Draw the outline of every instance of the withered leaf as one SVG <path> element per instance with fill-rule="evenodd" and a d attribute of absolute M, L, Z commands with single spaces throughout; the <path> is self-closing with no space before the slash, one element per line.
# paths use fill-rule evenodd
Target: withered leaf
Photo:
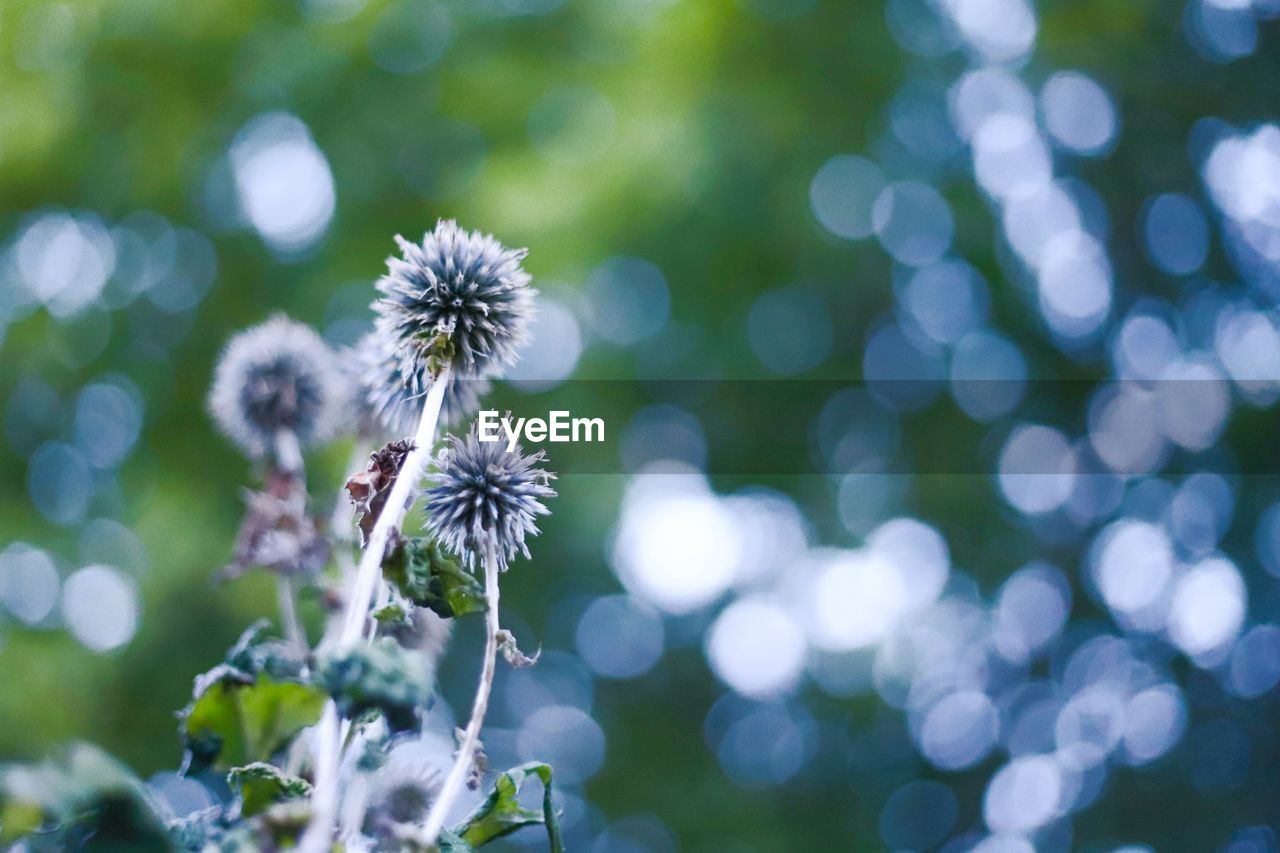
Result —
<path fill-rule="evenodd" d="M 406 456 L 415 446 L 410 439 L 391 442 L 371 454 L 367 469 L 353 475 L 347 482 L 345 487 L 359 517 L 358 526 L 361 533 L 361 545 L 366 545 L 379 516 L 394 485 Z"/>
<path fill-rule="evenodd" d="M 235 578 L 254 566 L 286 574 L 316 574 L 328 560 L 328 542 L 319 532 L 315 519 L 306 512 L 306 495 L 303 487 L 281 488 L 281 481 L 268 481 L 268 491 L 260 492 L 246 490 L 243 495 L 246 511 L 238 533 L 231 562 L 222 571 L 221 578 Z"/>
<path fill-rule="evenodd" d="M 498 649 L 510 665 L 516 668 L 528 667 L 536 664 L 540 657 L 541 647 L 531 656 L 525 655 L 518 647 L 514 634 L 506 629 L 500 629 L 497 633 Z"/>

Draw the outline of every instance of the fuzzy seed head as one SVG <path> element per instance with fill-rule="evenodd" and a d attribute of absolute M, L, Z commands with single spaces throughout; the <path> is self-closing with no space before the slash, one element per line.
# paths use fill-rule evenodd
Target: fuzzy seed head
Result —
<path fill-rule="evenodd" d="M 467 232 L 451 220 L 442 220 L 416 244 L 396 236 L 403 257 L 388 257 L 388 271 L 376 285 L 383 296 L 372 304 L 379 316 L 378 328 L 388 340 L 394 341 L 408 374 L 426 364 L 428 346 L 439 333 L 447 334 L 454 348 L 453 371 L 468 378 L 492 375 L 515 362 L 520 347 L 525 343 L 534 308 L 531 278 L 520 266 L 528 250 L 506 248 L 493 237 L 477 231 Z"/>
<path fill-rule="evenodd" d="M 340 423 L 345 383 L 332 351 L 311 328 L 278 314 L 263 323 L 236 334 L 230 339 L 218 361 L 208 399 L 208 409 L 221 430 L 250 457 L 259 458 L 272 449 L 281 431 L 292 433 L 302 445 L 313 445 L 331 438 Z"/>
<path fill-rule="evenodd" d="M 398 355 L 396 343 L 375 332 L 366 335 L 344 354 L 343 362 L 350 374 L 355 395 L 354 410 L 360 413 L 361 430 L 374 435 L 385 433 L 400 437 L 414 434 L 431 381 L 425 363 L 408 364 Z M 481 396 L 490 390 L 489 380 L 451 375 L 443 400 L 441 419 L 446 426 L 454 426 L 479 410 Z"/>
<path fill-rule="evenodd" d="M 427 493 L 428 528 L 438 540 L 472 567 L 491 547 L 503 571 L 518 552 L 529 557 L 525 536 L 537 534 L 536 517 L 549 513 L 542 500 L 556 495 L 547 484 L 555 475 L 536 466 L 546 458 L 543 451 L 524 456 L 520 448 L 508 452 L 504 442 L 480 442 L 474 428 L 462 439 L 450 435 L 448 446 L 437 457 L 437 471 L 428 478 L 435 484 Z"/>

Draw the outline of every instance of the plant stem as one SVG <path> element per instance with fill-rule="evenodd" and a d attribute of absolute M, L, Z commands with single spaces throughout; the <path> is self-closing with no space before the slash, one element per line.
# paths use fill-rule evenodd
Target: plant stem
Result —
<path fill-rule="evenodd" d="M 297 612 L 296 591 L 292 578 L 282 574 L 277 577 L 277 588 L 282 624 L 287 642 L 299 659 L 306 662 L 310 649 L 306 634 Z"/>
<path fill-rule="evenodd" d="M 381 572 L 381 566 L 391 533 L 400 527 L 426 462 L 432 451 L 445 391 L 450 377 L 450 368 L 446 366 L 430 387 L 413 441 L 415 446 L 406 456 L 361 557 L 347 595 L 342 623 L 332 645 L 339 649 L 350 648 L 362 639 L 374 591 Z M 328 700 L 315 733 L 316 755 L 311 821 L 298 844 L 298 853 L 324 853 L 330 849 L 337 815 L 343 732 L 334 700 Z"/>
<path fill-rule="evenodd" d="M 303 470 L 303 459 L 299 440 L 293 431 L 286 429 L 281 429 L 276 432 L 273 451 L 278 465 L 282 471 L 295 477 L 301 478 Z"/>
<path fill-rule="evenodd" d="M 362 635 L 388 541 L 393 530 L 398 530 L 408 509 L 411 497 L 433 448 L 444 395 L 450 376 L 450 368 L 446 366 L 432 384 L 425 401 L 412 449 L 405 457 L 395 482 L 374 527 L 357 569 L 353 591 L 347 600 L 344 621 L 336 644 L 341 648 L 355 643 Z"/>
<path fill-rule="evenodd" d="M 472 770 L 475 750 L 486 713 L 495 675 L 499 629 L 499 565 L 491 542 L 484 556 L 485 586 L 488 605 L 486 611 L 486 644 L 481 674 L 469 722 L 466 726 L 456 758 L 443 785 L 428 814 L 425 826 L 418 840 L 428 850 L 435 845 L 449 811 L 461 791 L 465 778 Z"/>
<path fill-rule="evenodd" d="M 321 721 L 314 730 L 311 738 L 315 757 L 313 778 L 317 781 L 316 792 L 312 799 L 313 821 L 300 843 L 300 847 L 327 850 L 324 826 L 336 823 L 338 808 L 338 776 L 340 772 L 341 748 L 345 733 L 334 704 L 331 700 L 326 704 Z M 355 527 L 344 490 L 340 490 L 330 521 L 330 529 L 343 585 L 349 588 L 354 582 L 357 567 L 351 553 Z M 362 469 L 370 452 L 369 443 L 362 439 L 357 441 L 345 470 L 353 473 Z M 324 634 L 319 643 L 323 647 L 332 646 L 342 623 L 342 614 L 334 613 L 328 618 Z"/>
<path fill-rule="evenodd" d="M 347 589 L 353 584 L 357 566 L 352 554 L 352 546 L 356 540 L 354 519 L 344 484 L 340 490 L 330 519 L 329 530 L 339 571 L 341 585 Z M 360 471 L 367 465 L 370 454 L 370 445 L 368 440 L 361 436 L 356 442 L 345 470 L 352 473 Z M 335 610 L 328 615 L 319 645 L 326 647 L 332 645 L 342 624 L 342 614 Z"/>
<path fill-rule="evenodd" d="M 282 574 L 277 577 L 277 588 L 281 622 L 285 637 L 292 651 L 305 663 L 310 650 L 306 635 L 298 616 L 296 602 L 296 591 L 292 579 Z M 293 430 L 281 429 L 276 432 L 272 449 L 278 469 L 292 481 L 290 488 L 298 488 L 297 492 L 289 496 L 292 501 L 298 494 L 302 495 L 301 500 L 305 503 L 305 482 L 304 463 L 299 440 Z"/>
<path fill-rule="evenodd" d="M 313 732 L 314 772 L 315 782 L 310 804 L 312 813 L 312 818 L 303 836 L 299 839 L 298 846 L 299 853 L 326 853 L 332 846 L 332 835 L 338 807 L 338 780 L 341 757 L 341 735 L 339 717 L 335 704 L 331 699 L 326 705 L 320 721 Z"/>

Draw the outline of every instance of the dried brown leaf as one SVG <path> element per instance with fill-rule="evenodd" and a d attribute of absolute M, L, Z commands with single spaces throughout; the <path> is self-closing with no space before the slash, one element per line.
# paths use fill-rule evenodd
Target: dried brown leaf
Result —
<path fill-rule="evenodd" d="M 346 490 L 359 518 L 358 524 L 361 534 L 361 545 L 366 544 L 398 476 L 406 456 L 414 447 L 412 440 L 400 440 L 389 443 L 371 455 L 367 469 L 353 475 L 346 483 Z"/>

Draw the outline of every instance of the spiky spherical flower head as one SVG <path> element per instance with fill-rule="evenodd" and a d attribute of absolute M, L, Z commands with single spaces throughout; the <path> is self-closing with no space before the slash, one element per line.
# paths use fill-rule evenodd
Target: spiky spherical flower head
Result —
<path fill-rule="evenodd" d="M 415 432 L 431 379 L 425 363 L 407 363 L 399 356 L 397 344 L 375 331 L 366 335 L 352 348 L 343 354 L 343 366 L 349 373 L 356 393 L 355 410 L 361 414 L 361 430 L 376 434 L 384 431 L 398 437 L 410 436 Z M 479 410 L 481 396 L 489 391 L 489 380 L 451 375 L 444 397 L 440 418 L 445 425 L 456 425 Z"/>
<path fill-rule="evenodd" d="M 417 739 L 401 741 L 386 753 L 384 762 L 369 774 L 368 802 L 369 808 L 365 815 L 364 833 L 376 837 L 390 837 L 397 827 L 424 821 L 431 805 L 439 795 L 446 772 L 451 762 L 450 750 L 444 739 L 427 735 Z"/>
<path fill-rule="evenodd" d="M 207 406 L 221 430 L 251 457 L 261 457 L 274 448 L 282 432 L 290 433 L 304 446 L 324 441 L 333 436 L 340 422 L 346 384 L 332 351 L 312 329 L 279 314 L 230 338 L 218 362 Z"/>
<path fill-rule="evenodd" d="M 448 336 L 447 358 L 455 373 L 468 377 L 490 376 L 513 363 L 527 338 L 536 293 L 530 286 L 531 277 L 520 266 L 528 250 L 506 248 L 492 236 L 459 228 L 453 220 L 442 220 L 416 244 L 396 236 L 403 257 L 388 257 L 388 272 L 376 284 L 383 297 L 374 302 L 380 332 L 395 343 L 407 373 L 427 364 L 442 336 Z"/>
<path fill-rule="evenodd" d="M 542 451 L 525 456 L 519 448 L 508 452 L 504 441 L 481 442 L 474 427 L 463 439 L 449 436 L 449 444 L 437 457 L 437 471 L 428 477 L 435 484 L 427 493 L 428 528 L 438 540 L 472 567 L 491 549 L 503 571 L 518 552 L 529 557 L 525 539 L 529 535 L 537 535 L 536 518 L 549 512 L 541 500 L 556 496 L 548 483 L 555 475 L 536 466 L 546 458 Z"/>

